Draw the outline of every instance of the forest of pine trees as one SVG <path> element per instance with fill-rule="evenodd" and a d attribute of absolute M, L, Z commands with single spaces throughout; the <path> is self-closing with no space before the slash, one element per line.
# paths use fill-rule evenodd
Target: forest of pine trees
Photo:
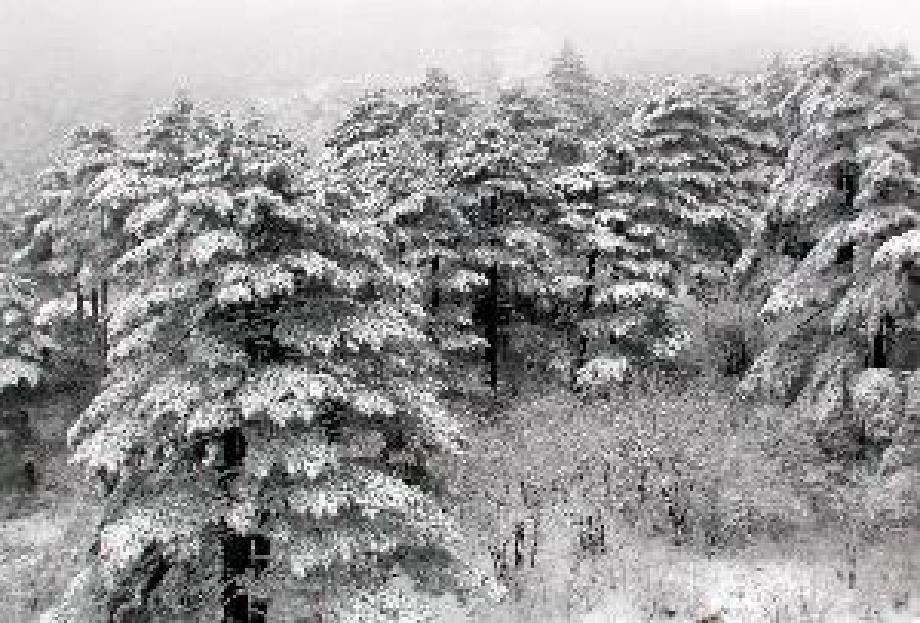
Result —
<path fill-rule="evenodd" d="M 105 508 L 88 564 L 44 621 L 300 621 L 437 620 L 436 599 L 448 592 L 464 600 L 496 597 L 502 589 L 465 554 L 451 516 L 452 493 L 432 461 L 465 451 L 464 423 L 495 416 L 501 405 L 535 388 L 609 396 L 654 377 L 676 383 L 710 374 L 738 377 L 746 397 L 786 405 L 830 463 L 860 460 L 887 478 L 920 467 L 920 413 L 914 408 L 920 353 L 920 71 L 903 51 L 830 52 L 776 62 L 756 75 L 687 78 L 631 90 L 593 76 L 574 46 L 566 44 L 548 68 L 542 85 L 506 87 L 492 102 L 465 90 L 446 73 L 432 68 L 416 86 L 370 92 L 356 102 L 317 153 L 309 153 L 259 118 L 212 112 L 183 94 L 135 130 L 83 126 L 1 225 L 12 246 L 0 259 L 0 410 L 9 418 L 47 393 L 79 395 L 66 439 L 73 464 L 105 482 Z M 700 339 L 699 317 L 681 312 L 689 306 L 713 319 Z M 409 579 L 411 592 L 393 583 L 395 574 Z"/>

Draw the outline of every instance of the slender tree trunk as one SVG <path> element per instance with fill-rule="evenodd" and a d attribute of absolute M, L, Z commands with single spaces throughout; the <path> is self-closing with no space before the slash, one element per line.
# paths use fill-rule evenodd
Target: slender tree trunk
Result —
<path fill-rule="evenodd" d="M 489 272 L 489 281 L 488 328 L 490 379 L 493 397 L 497 397 L 498 385 L 499 320 L 498 315 L 498 264 L 494 259 Z M 492 236 L 490 241 L 493 251 L 497 246 L 497 229 L 499 224 L 498 199 L 497 195 L 491 195 L 490 200 L 490 227 Z"/>
<path fill-rule="evenodd" d="M 100 345 L 103 362 L 105 362 L 107 357 L 107 315 L 108 283 L 107 279 L 102 279 L 100 291 Z"/>
<path fill-rule="evenodd" d="M 884 368 L 888 367 L 888 359 L 886 349 L 886 336 L 888 336 L 893 328 L 893 323 L 890 315 L 886 314 L 878 323 L 875 331 L 870 339 L 869 350 L 869 361 L 870 367 L 877 368 Z"/>
<path fill-rule="evenodd" d="M 869 358 L 868 367 L 877 368 L 883 367 L 883 363 L 880 351 L 881 351 L 883 342 L 881 338 L 882 327 L 879 322 L 869 338 Z"/>
<path fill-rule="evenodd" d="M 432 259 L 432 285 L 433 283 L 431 305 L 432 313 L 436 313 L 440 303 L 440 291 L 437 283 L 440 260 L 439 254 L 435 254 Z"/>
<path fill-rule="evenodd" d="M 76 287 L 76 300 L 77 314 L 78 320 L 82 321 L 84 316 L 84 299 L 80 283 L 77 280 Z"/>
<path fill-rule="evenodd" d="M 844 183 L 844 189 L 845 195 L 844 202 L 846 209 L 853 209 L 854 201 L 858 189 L 857 178 L 854 165 L 848 162 L 846 165 Z"/>
<path fill-rule="evenodd" d="M 587 284 L 582 305 L 582 318 L 586 320 L 591 310 L 592 299 L 594 291 L 593 279 L 595 279 L 596 267 L 596 262 L 598 255 L 596 249 L 589 252 L 588 259 Z M 579 335 L 579 350 L 576 364 L 573 369 L 573 375 L 577 374 L 577 370 L 585 365 L 588 339 L 584 333 L 580 330 Z"/>
<path fill-rule="evenodd" d="M 444 153 L 443 145 L 439 145 L 437 152 L 438 165 L 441 166 L 443 165 Z M 437 120 L 437 133 L 438 137 L 443 136 L 443 119 L 439 118 Z"/>
<path fill-rule="evenodd" d="M 489 292 L 487 337 L 489 344 L 490 383 L 492 388 L 493 396 L 497 396 L 498 384 L 498 361 L 499 341 L 498 318 L 498 271 L 497 262 L 493 262 L 493 264 L 489 271 Z"/>
<path fill-rule="evenodd" d="M 99 316 L 99 303 L 98 290 L 95 288 L 91 288 L 91 309 L 92 319 L 94 322 L 98 322 Z"/>

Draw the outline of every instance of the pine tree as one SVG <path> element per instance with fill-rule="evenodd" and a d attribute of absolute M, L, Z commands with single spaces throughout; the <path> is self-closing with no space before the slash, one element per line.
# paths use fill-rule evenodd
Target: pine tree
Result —
<path fill-rule="evenodd" d="M 550 68 L 547 73 L 548 91 L 547 96 L 556 113 L 570 124 L 575 133 L 584 137 L 589 137 L 603 128 L 604 118 L 600 103 L 601 90 L 599 81 L 592 75 L 583 58 L 570 41 L 566 39 L 559 54 L 552 59 Z"/>
<path fill-rule="evenodd" d="M 41 173 L 37 179 L 38 205 L 28 210 L 16 233 L 17 250 L 10 259 L 17 271 L 28 275 L 36 283 L 38 303 L 33 311 L 35 324 L 58 346 L 50 354 L 48 379 L 54 389 L 67 392 L 78 410 L 84 399 L 81 395 L 93 391 L 103 372 L 105 341 L 104 320 L 109 293 L 104 271 L 118 249 L 118 233 L 112 225 L 112 212 L 103 199 L 111 179 L 119 177 L 121 150 L 114 129 L 103 125 L 93 127 L 81 126 L 72 133 L 70 145 L 58 157 L 54 165 Z"/>
<path fill-rule="evenodd" d="M 585 389 L 595 386 L 603 391 L 627 381 L 639 370 L 674 368 L 674 347 L 679 337 L 667 313 L 674 286 L 674 256 L 655 234 L 648 223 L 637 221 L 629 210 L 632 198 L 628 193 L 617 192 L 617 171 L 629 171 L 628 147 L 611 140 L 598 150 L 606 155 L 594 163 L 566 169 L 554 182 L 567 202 L 560 206 L 555 229 L 568 259 L 555 282 L 554 293 L 565 302 L 572 333 L 572 347 L 575 354 L 572 370 L 574 386 Z"/>
<path fill-rule="evenodd" d="M 100 204 L 96 196 L 105 185 L 112 169 L 118 166 L 119 146 L 114 130 L 106 126 L 91 127 L 81 126 L 73 132 L 71 146 L 59 159 L 58 163 L 42 173 L 39 180 L 40 206 L 28 233 L 28 242 L 15 254 L 14 261 L 30 265 L 31 270 L 60 283 L 70 281 L 85 267 L 105 264 L 112 254 L 112 249 L 106 244 L 104 236 L 107 220 L 111 217 Z"/>
<path fill-rule="evenodd" d="M 618 139 L 625 147 L 627 155 L 609 164 L 620 169 L 622 160 L 632 167 L 617 179 L 618 188 L 632 196 L 630 211 L 636 221 L 648 223 L 672 250 L 679 263 L 681 282 L 692 290 L 700 287 L 706 289 L 724 280 L 729 265 L 736 260 L 746 239 L 750 221 L 748 210 L 736 197 L 738 183 L 733 174 L 730 148 L 721 141 L 732 124 L 721 103 L 709 94 L 696 92 L 691 85 L 676 85 L 649 99 L 638 108 Z"/>
<path fill-rule="evenodd" d="M 25 244 L 37 217 L 35 180 L 33 176 L 21 173 L 17 174 L 9 170 L 0 161 L 0 235 L 9 243 L 0 248 L 0 265 L 7 266 L 11 265 L 13 253 Z"/>
<path fill-rule="evenodd" d="M 771 106 L 769 99 L 775 96 L 768 90 L 764 76 L 749 77 L 742 75 L 717 78 L 699 75 L 691 85 L 696 97 L 712 106 L 721 117 L 721 123 L 712 130 L 722 148 L 722 158 L 727 165 L 731 184 L 723 189 L 724 201 L 738 218 L 739 226 L 733 233 L 735 250 L 720 269 L 717 282 L 698 279 L 696 301 L 687 300 L 691 317 L 685 320 L 699 325 L 701 352 L 707 366 L 727 375 L 738 376 L 746 370 L 760 344 L 762 329 L 756 320 L 758 308 L 763 302 L 762 285 L 745 282 L 745 272 L 758 257 L 750 244 L 750 235 L 757 221 L 762 218 L 767 207 L 769 192 L 782 167 L 786 150 L 779 116 Z M 725 270 L 734 261 L 731 271 Z"/>
<path fill-rule="evenodd" d="M 33 322 L 33 316 L 38 303 L 37 288 L 34 282 L 7 271 L 0 266 L 0 430 L 6 440 L 3 463 L 6 468 L 14 467 L 14 482 L 24 476 L 25 492 L 33 491 L 37 483 L 35 457 L 31 454 L 35 422 L 30 409 L 47 393 L 56 374 L 51 366 L 53 353 L 60 350 L 60 345 L 48 335 L 44 329 Z M 5 474 L 6 485 L 10 484 L 9 473 Z"/>
<path fill-rule="evenodd" d="M 137 239 L 113 265 L 131 290 L 110 313 L 110 369 L 104 388 L 70 432 L 76 460 L 118 473 L 118 483 L 108 500 L 92 566 L 76 579 L 73 594 L 96 594 L 105 613 L 120 613 L 124 621 L 145 613 L 159 620 L 246 620 L 245 614 L 286 622 L 317 616 L 348 620 L 375 620 L 389 616 L 436 618 L 425 600 L 454 589 L 462 594 L 479 586 L 478 576 L 469 574 L 448 517 L 436 501 L 443 488 L 427 461 L 438 452 L 457 450 L 462 442 L 458 426 L 435 398 L 439 389 L 425 378 L 439 356 L 425 336 L 420 275 L 397 264 L 395 243 L 360 198 L 345 202 L 316 174 L 298 184 L 298 156 L 283 139 L 258 126 L 202 115 L 193 118 L 190 103 L 181 101 L 146 127 L 138 172 L 150 195 L 126 215 L 125 226 Z M 59 620 L 92 620 L 76 599 L 65 599 L 55 613 Z M 417 589 L 405 591 L 391 578 L 399 572 Z"/>
<path fill-rule="evenodd" d="M 792 101 L 797 66 L 777 56 L 765 70 L 753 76 L 744 77 L 740 86 L 741 96 L 739 101 L 741 114 L 740 125 L 761 140 L 748 141 L 747 166 L 742 168 L 742 188 L 747 188 L 755 206 L 754 210 L 751 237 L 733 268 L 732 274 L 736 289 L 744 296 L 751 298 L 757 305 L 762 305 L 769 293 L 769 289 L 788 273 L 787 261 L 764 248 L 755 232 L 763 230 L 771 193 L 782 172 L 792 137 L 800 132 L 792 125 L 787 109 Z"/>
<path fill-rule="evenodd" d="M 336 174 L 350 178 L 352 184 L 360 184 L 364 187 L 353 189 L 359 192 L 375 194 L 379 203 L 386 205 L 389 201 L 403 199 L 412 195 L 431 178 L 431 170 L 443 165 L 449 146 L 450 139 L 473 106 L 470 95 L 458 89 L 443 71 L 431 69 L 420 84 L 401 89 L 383 89 L 368 93 L 357 101 L 346 117 L 334 130 L 326 142 L 326 149 L 320 157 L 324 174 Z M 388 196 L 377 196 L 378 191 Z"/>
<path fill-rule="evenodd" d="M 583 353 L 591 342 L 607 351 L 598 364 L 618 378 L 637 368 L 674 370 L 686 365 L 681 356 L 689 334 L 681 328 L 672 312 L 674 297 L 684 287 L 704 298 L 726 279 L 728 266 L 738 257 L 752 220 L 737 174 L 749 164 L 742 150 L 750 140 L 733 118 L 738 116 L 733 93 L 710 81 L 676 83 L 646 99 L 629 120 L 605 139 L 590 146 L 593 164 L 568 171 L 558 179 L 573 205 L 565 223 L 580 242 L 583 266 L 580 277 L 594 282 L 587 293 L 592 300 L 581 311 L 588 334 L 581 337 Z M 596 208 L 582 205 L 588 197 L 588 188 Z M 598 259 L 604 264 L 603 272 L 599 272 Z M 600 378 L 609 373 L 597 371 Z"/>
<path fill-rule="evenodd" d="M 899 249 L 910 240 L 918 205 L 917 155 L 919 142 L 916 101 L 918 85 L 917 66 L 907 57 L 884 50 L 865 55 L 834 53 L 816 57 L 802 68 L 800 82 L 811 85 L 785 104 L 796 107 L 787 117 L 800 119 L 801 128 L 791 144 L 788 161 L 758 235 L 761 247 L 792 259 L 794 270 L 773 289 L 762 311 L 767 320 L 780 320 L 778 337 L 759 358 L 745 381 L 745 388 L 779 396 L 789 402 L 798 401 L 828 452 L 866 452 L 866 433 L 848 399 L 864 368 L 889 368 L 884 346 L 892 341 L 881 333 L 905 330 L 915 314 L 906 287 L 911 262 L 902 263 Z M 841 384 L 839 372 L 845 371 L 848 381 Z"/>
<path fill-rule="evenodd" d="M 723 120 L 721 127 L 715 128 L 714 133 L 723 148 L 723 157 L 727 162 L 732 179 L 730 200 L 740 214 L 745 224 L 745 234 L 751 229 L 754 219 L 765 210 L 769 192 L 782 167 L 786 152 L 784 143 L 778 133 L 780 124 L 758 85 L 743 81 L 718 80 L 704 75 L 695 85 L 694 90 L 701 100 L 712 104 Z"/>
<path fill-rule="evenodd" d="M 546 234 L 546 224 L 551 205 L 552 191 L 542 183 L 544 169 L 547 165 L 547 149 L 526 134 L 518 133 L 506 122 L 487 112 L 471 120 L 462 131 L 464 142 L 454 151 L 447 173 L 451 200 L 462 207 L 470 234 L 458 242 L 458 268 L 481 285 L 474 290 L 475 304 L 473 319 L 484 331 L 483 337 L 487 340 L 488 380 L 494 396 L 498 393 L 500 356 L 508 341 L 506 330 L 514 319 L 513 310 L 528 298 L 532 307 L 548 275 L 548 259 L 552 257 L 552 240 Z"/>
<path fill-rule="evenodd" d="M 3 403 L 21 404 L 28 393 L 24 391 L 38 386 L 46 380 L 48 351 L 59 347 L 40 327 L 36 327 L 33 321 L 39 303 L 34 282 L 9 271 L 0 272 L 0 397 Z"/>
<path fill-rule="evenodd" d="M 529 88 L 522 84 L 512 88 L 504 89 L 500 92 L 496 108 L 496 115 L 507 123 L 517 132 L 528 136 L 529 140 L 536 141 L 547 147 L 549 162 L 561 165 L 570 165 L 583 161 L 585 157 L 583 139 L 578 133 L 578 128 L 571 122 L 569 113 L 554 104 L 551 93 Z"/>
<path fill-rule="evenodd" d="M 471 316 L 471 288 L 482 277 L 464 269 L 459 260 L 459 250 L 471 234 L 470 225 L 461 207 L 448 194 L 447 171 L 453 153 L 461 137 L 460 126 L 469 115 L 472 107 L 470 96 L 459 90 L 443 72 L 431 69 L 422 83 L 402 89 L 376 92 L 359 101 L 352 112 L 330 139 L 321 177 L 337 179 L 348 191 L 341 196 L 361 197 L 373 216 L 381 218 L 388 231 L 397 240 L 399 260 L 405 268 L 420 271 L 428 281 L 425 295 L 429 317 L 427 331 L 444 355 L 446 366 L 437 375 L 446 384 L 446 395 L 458 406 L 457 398 L 474 397 L 480 384 L 477 379 L 483 339 L 476 335 Z M 359 135 L 353 125 L 363 128 L 364 136 L 349 143 L 344 151 L 341 137 Z M 333 155 L 346 152 L 356 154 L 355 158 L 346 161 Z"/>

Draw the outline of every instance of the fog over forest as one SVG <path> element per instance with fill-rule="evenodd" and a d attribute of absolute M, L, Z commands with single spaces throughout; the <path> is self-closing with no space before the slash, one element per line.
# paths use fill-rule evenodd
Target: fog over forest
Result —
<path fill-rule="evenodd" d="M 0 160 L 8 170 L 27 172 L 45 164 L 47 152 L 77 123 L 103 121 L 119 126 L 135 124 L 154 106 L 164 103 L 180 86 L 189 87 L 196 98 L 217 102 L 249 102 L 280 113 L 282 124 L 291 116 L 335 116 L 367 84 L 418 78 L 426 66 L 437 65 L 474 86 L 541 73 L 564 39 L 571 38 L 597 75 L 720 72 L 753 68 L 777 52 L 786 53 L 840 44 L 856 47 L 905 44 L 915 55 L 920 49 L 920 5 L 910 0 L 809 0 L 650 0 L 639 2 L 487 0 L 455 1 L 388 0 L 382 3 L 353 0 L 294 1 L 218 0 L 127 2 L 115 0 L 0 0 Z"/>

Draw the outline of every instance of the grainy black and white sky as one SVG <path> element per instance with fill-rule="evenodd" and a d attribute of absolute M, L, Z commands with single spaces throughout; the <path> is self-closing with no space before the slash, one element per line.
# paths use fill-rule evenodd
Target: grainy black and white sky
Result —
<path fill-rule="evenodd" d="M 0 0 L 0 158 L 12 169 L 34 160 L 42 149 L 79 121 L 136 122 L 154 106 L 164 103 L 179 85 L 190 88 L 194 96 L 218 102 L 236 98 L 280 97 L 327 88 L 343 80 L 387 75 L 399 77 L 419 75 L 426 66 L 438 65 L 461 77 L 491 76 L 509 78 L 541 72 L 567 36 L 580 49 L 597 74 L 717 72 L 754 67 L 775 52 L 793 52 L 842 43 L 854 47 L 903 44 L 920 57 L 920 0 Z"/>

